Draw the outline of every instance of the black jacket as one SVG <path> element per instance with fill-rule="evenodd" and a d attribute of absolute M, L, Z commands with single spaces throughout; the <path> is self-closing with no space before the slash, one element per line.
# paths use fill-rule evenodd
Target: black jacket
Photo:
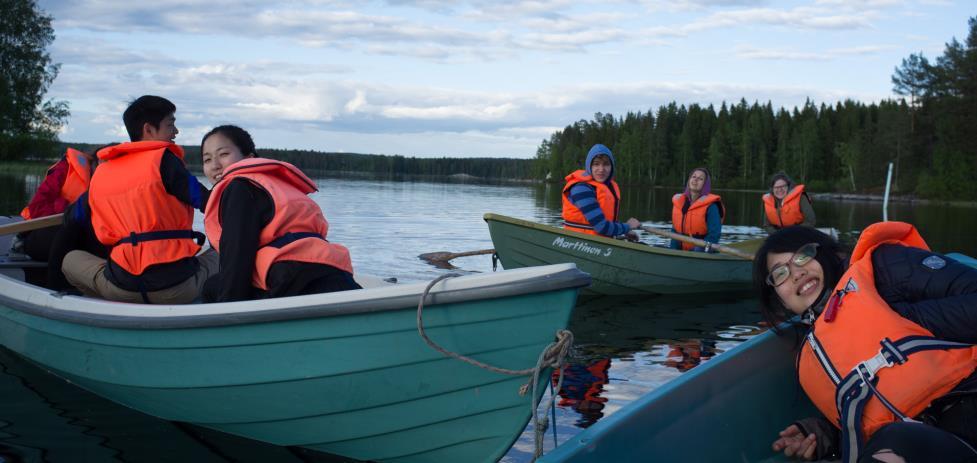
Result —
<path fill-rule="evenodd" d="M 219 210 L 222 232 L 219 244 L 220 272 L 206 280 L 202 293 L 203 302 L 224 302 L 320 293 L 361 288 L 349 273 L 326 264 L 292 261 L 277 261 L 270 267 L 266 279 L 267 291 L 252 286 L 252 277 L 262 229 L 270 223 L 275 213 L 274 201 L 265 189 L 243 178 L 231 179 L 220 199 Z"/>
<path fill-rule="evenodd" d="M 936 337 L 945 340 L 977 344 L 977 269 L 960 263 L 942 255 L 921 249 L 886 243 L 872 253 L 872 260 L 876 287 L 880 295 L 897 313 L 929 330 Z M 973 446 L 977 446 L 977 413 L 957 413 L 962 410 L 973 410 L 977 403 L 977 371 L 944 397 L 936 400 L 929 408 L 916 418 L 962 437 Z M 817 435 L 819 460 L 839 453 L 840 431 L 823 417 L 812 417 L 796 422 L 806 434 L 813 432 Z"/>

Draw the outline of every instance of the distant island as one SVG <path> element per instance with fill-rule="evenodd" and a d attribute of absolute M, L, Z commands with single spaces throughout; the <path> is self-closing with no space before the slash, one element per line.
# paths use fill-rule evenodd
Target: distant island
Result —
<path fill-rule="evenodd" d="M 499 158 L 422 158 L 391 155 L 326 152 L 310 150 L 294 150 L 258 148 L 257 155 L 291 163 L 311 175 L 347 172 L 367 173 L 388 176 L 422 176 L 452 178 L 458 180 L 506 180 L 527 181 L 532 180 L 532 159 Z M 189 167 L 197 172 L 202 171 L 200 145 L 181 145 L 185 152 L 185 160 Z M 98 148 L 101 144 L 62 142 L 60 153 L 68 146 L 89 152 Z"/>

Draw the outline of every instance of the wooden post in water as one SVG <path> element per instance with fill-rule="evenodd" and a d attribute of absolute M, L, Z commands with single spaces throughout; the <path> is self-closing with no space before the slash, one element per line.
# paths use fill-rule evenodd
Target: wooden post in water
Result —
<path fill-rule="evenodd" d="M 883 221 L 888 221 L 888 206 L 890 190 L 891 181 L 893 169 L 893 163 L 889 162 L 888 171 L 886 184 L 884 196 L 883 211 Z"/>

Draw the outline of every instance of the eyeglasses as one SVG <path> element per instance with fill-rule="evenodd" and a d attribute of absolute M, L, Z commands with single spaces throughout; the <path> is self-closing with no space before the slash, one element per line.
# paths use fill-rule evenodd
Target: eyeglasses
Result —
<path fill-rule="evenodd" d="M 819 243 L 809 243 L 804 245 L 795 252 L 787 263 L 782 263 L 775 266 L 771 269 L 766 279 L 766 283 L 773 287 L 778 287 L 789 279 L 791 272 L 789 263 L 797 267 L 803 267 L 812 261 L 816 257 Z"/>
<path fill-rule="evenodd" d="M 774 185 L 772 189 L 774 190 L 781 191 L 781 190 L 786 191 L 788 186 L 786 185 Z"/>

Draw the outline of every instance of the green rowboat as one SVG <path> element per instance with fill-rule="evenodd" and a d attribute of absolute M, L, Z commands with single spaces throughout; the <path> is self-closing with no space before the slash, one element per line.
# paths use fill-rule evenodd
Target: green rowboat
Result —
<path fill-rule="evenodd" d="M 484 215 L 495 250 L 504 268 L 509 269 L 570 262 L 591 275 L 594 283 L 585 291 L 590 294 L 611 295 L 662 294 L 698 294 L 749 290 L 751 283 L 751 261 L 722 255 L 668 249 L 599 236 L 583 234 L 524 220 L 489 213 Z M 748 253 L 760 244 L 760 239 L 731 245 Z"/>
<path fill-rule="evenodd" d="M 406 462 L 421 461 L 497 461 L 520 435 L 530 416 L 531 397 L 517 393 L 527 377 L 504 376 L 444 356 L 426 345 L 417 333 L 415 312 L 425 284 L 391 285 L 374 289 L 231 303 L 159 306 L 119 303 L 60 294 L 0 275 L 0 344 L 60 377 L 118 403 L 167 420 L 186 422 L 278 445 L 297 446 L 361 460 Z M 423 315 L 427 335 L 445 348 L 503 368 L 520 369 L 534 366 L 540 353 L 566 325 L 580 289 L 591 281 L 588 276 L 569 264 L 454 278 L 438 283 L 429 294 Z"/>

